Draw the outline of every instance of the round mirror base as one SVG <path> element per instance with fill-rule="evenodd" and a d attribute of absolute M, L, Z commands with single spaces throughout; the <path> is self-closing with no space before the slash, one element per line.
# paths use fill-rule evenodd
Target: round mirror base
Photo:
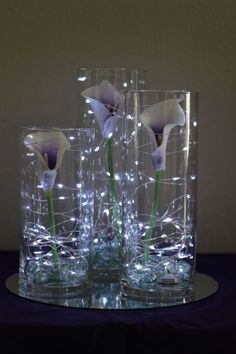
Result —
<path fill-rule="evenodd" d="M 94 283 L 90 292 L 82 295 L 78 295 L 78 297 L 68 298 L 42 298 L 35 296 L 25 296 L 19 293 L 19 277 L 18 272 L 8 277 L 5 283 L 6 288 L 12 293 L 20 297 L 28 299 L 36 302 L 74 308 L 103 309 L 113 309 L 117 310 L 119 309 L 124 310 L 128 309 L 151 308 L 158 308 L 158 307 L 183 305 L 204 299 L 216 293 L 219 288 L 219 285 L 215 279 L 208 275 L 203 273 L 196 273 L 193 295 L 190 297 L 186 297 L 178 298 L 178 301 L 174 296 L 172 300 L 171 297 L 158 299 L 153 298 L 146 300 L 137 299 L 131 296 L 122 296 L 120 289 L 120 285 L 117 283 Z"/>

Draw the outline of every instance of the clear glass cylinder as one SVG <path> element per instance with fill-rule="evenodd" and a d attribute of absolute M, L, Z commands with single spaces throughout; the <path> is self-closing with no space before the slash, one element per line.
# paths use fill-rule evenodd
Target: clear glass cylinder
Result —
<path fill-rule="evenodd" d="M 91 244 L 93 231 L 92 227 L 93 213 L 93 163 L 94 129 L 67 129 L 32 127 L 25 127 L 20 130 L 21 164 L 21 199 L 22 221 L 22 234 L 20 246 L 19 287 L 21 295 L 32 298 L 68 298 L 87 292 L 91 286 L 90 276 L 91 264 Z"/>
<path fill-rule="evenodd" d="M 124 157 L 126 176 L 124 184 L 124 232 L 123 236 L 124 256 L 124 265 L 122 281 L 122 296 L 130 297 L 167 304 L 174 304 L 187 302 L 191 300 L 194 294 L 195 257 L 196 247 L 196 190 L 197 168 L 197 94 L 189 91 L 141 91 L 139 92 L 129 92 L 126 96 L 126 118 L 124 122 L 124 140 L 125 144 Z"/>
<path fill-rule="evenodd" d="M 93 127 L 95 130 L 95 148 L 94 152 L 95 160 L 95 165 L 94 169 L 95 175 L 94 226 L 93 257 L 93 275 L 95 280 L 106 281 L 117 281 L 120 277 L 122 266 L 121 252 L 122 214 L 122 187 L 123 165 L 122 157 L 123 141 L 123 114 L 124 92 L 131 89 L 139 89 L 145 87 L 146 77 L 146 72 L 142 70 L 119 68 L 82 68 L 78 70 L 77 79 L 78 126 L 87 127 Z"/>

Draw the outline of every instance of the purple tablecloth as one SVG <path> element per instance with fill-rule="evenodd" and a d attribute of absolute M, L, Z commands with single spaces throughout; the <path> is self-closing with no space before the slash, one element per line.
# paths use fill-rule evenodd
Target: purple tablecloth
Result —
<path fill-rule="evenodd" d="M 18 297 L 7 290 L 4 285 L 7 277 L 18 271 L 18 252 L 0 252 L 0 354 L 20 353 L 25 354 L 66 353 L 74 347 L 73 353 L 94 353 L 111 354 L 116 353 L 195 354 L 236 354 L 236 255 L 232 254 L 224 255 L 198 255 L 197 264 L 198 271 L 208 274 L 218 281 L 220 288 L 218 292 L 210 297 L 191 304 L 164 308 L 136 310 L 96 310 L 67 308 L 37 303 Z"/>

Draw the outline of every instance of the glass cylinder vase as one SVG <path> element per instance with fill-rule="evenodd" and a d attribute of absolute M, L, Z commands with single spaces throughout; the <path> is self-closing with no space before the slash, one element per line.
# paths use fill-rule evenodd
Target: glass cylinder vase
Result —
<path fill-rule="evenodd" d="M 196 245 L 196 195 L 197 161 L 197 94 L 189 91 L 141 91 L 128 93 L 126 97 L 126 115 L 124 131 L 126 174 L 124 192 L 124 202 L 125 230 L 123 239 L 124 247 L 124 265 L 122 281 L 122 296 L 166 304 L 174 304 L 187 302 L 191 300 L 194 294 L 195 257 Z"/>
<path fill-rule="evenodd" d="M 25 127 L 20 130 L 21 158 L 21 184 L 22 234 L 20 246 L 19 289 L 21 296 L 35 298 L 68 298 L 83 294 L 89 290 L 91 286 L 90 276 L 93 209 L 93 163 L 94 129 L 61 129 L 55 128 Z"/>
<path fill-rule="evenodd" d="M 95 171 L 94 229 L 93 252 L 93 275 L 95 280 L 100 281 L 118 281 L 120 277 L 122 266 L 121 236 L 122 230 L 122 198 L 123 192 L 122 188 L 123 168 L 122 154 L 123 144 L 123 133 L 122 129 L 124 94 L 126 90 L 144 88 L 146 80 L 146 72 L 142 70 L 119 68 L 82 68 L 78 70 L 77 79 L 78 126 L 87 127 L 93 127 L 95 130 L 95 147 L 94 152 L 95 162 L 94 173 Z"/>

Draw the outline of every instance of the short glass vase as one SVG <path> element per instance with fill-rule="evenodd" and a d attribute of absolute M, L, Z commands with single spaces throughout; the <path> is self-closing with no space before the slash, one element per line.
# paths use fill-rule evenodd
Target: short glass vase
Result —
<path fill-rule="evenodd" d="M 25 127 L 20 130 L 21 160 L 21 200 L 22 222 L 22 235 L 20 245 L 19 286 L 20 295 L 31 298 L 70 298 L 86 292 L 91 288 L 90 272 L 91 264 L 91 244 L 93 233 L 92 227 L 93 213 L 93 161 L 94 129 L 67 129 L 32 127 Z"/>

